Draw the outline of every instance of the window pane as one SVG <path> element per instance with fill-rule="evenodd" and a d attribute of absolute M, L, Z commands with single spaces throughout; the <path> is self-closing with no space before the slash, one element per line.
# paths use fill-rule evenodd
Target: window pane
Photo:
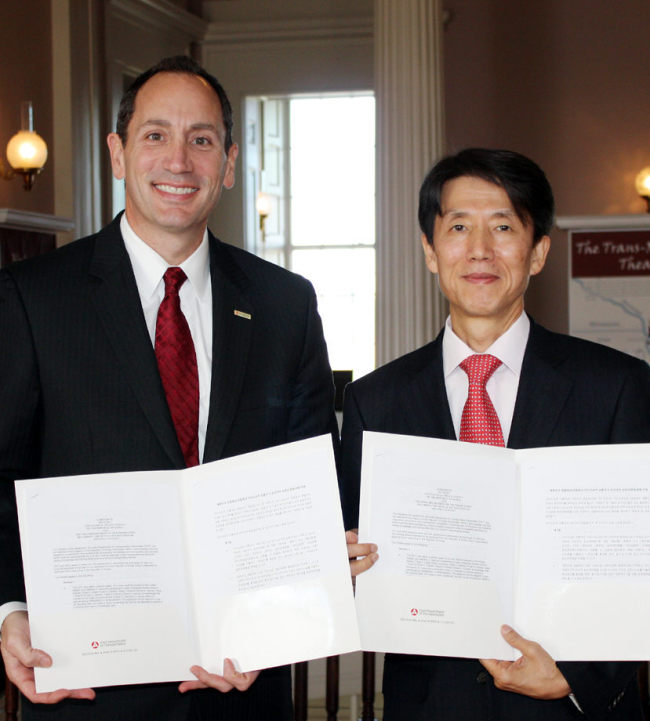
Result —
<path fill-rule="evenodd" d="M 357 96 L 314 98 L 295 98 L 290 101 L 291 239 L 292 245 L 307 245 L 374 244 L 375 191 L 374 146 L 374 96 Z"/>
<path fill-rule="evenodd" d="M 308 278 L 314 285 L 318 298 L 319 310 L 323 323 L 331 367 L 338 370 L 353 370 L 355 379 L 369 372 L 374 368 L 375 343 L 375 248 L 359 248 L 355 249 L 316 249 L 294 250 L 292 254 L 293 270 Z"/>

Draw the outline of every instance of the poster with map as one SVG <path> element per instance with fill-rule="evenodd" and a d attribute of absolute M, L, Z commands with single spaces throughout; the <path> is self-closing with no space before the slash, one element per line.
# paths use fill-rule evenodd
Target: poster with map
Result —
<path fill-rule="evenodd" d="M 571 256 L 569 302 L 569 334 L 613 347 L 650 362 L 650 230 L 605 230 L 573 231 L 570 235 L 570 252 Z"/>

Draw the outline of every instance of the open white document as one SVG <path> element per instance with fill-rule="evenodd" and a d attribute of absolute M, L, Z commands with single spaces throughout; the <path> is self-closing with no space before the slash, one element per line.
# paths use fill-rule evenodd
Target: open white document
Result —
<path fill-rule="evenodd" d="M 524 636 L 539 643 L 557 660 L 644 660 L 650 655 L 650 444 L 568 447 L 515 450 L 435 439 L 364 432 L 360 511 L 360 541 L 378 543 L 379 561 L 357 579 L 356 600 L 363 649 L 367 650 L 477 658 L 515 659 L 519 654 L 500 637 L 500 625 L 508 623 Z"/>
<path fill-rule="evenodd" d="M 16 488 L 32 645 L 52 654 L 52 668 L 35 670 L 38 692 L 58 689 L 194 679 L 188 668 L 197 663 L 213 673 L 222 673 L 224 658 L 230 658 L 241 672 L 358 650 L 360 646 L 330 436 L 324 436 L 181 470 L 111 474 L 17 481 Z"/>

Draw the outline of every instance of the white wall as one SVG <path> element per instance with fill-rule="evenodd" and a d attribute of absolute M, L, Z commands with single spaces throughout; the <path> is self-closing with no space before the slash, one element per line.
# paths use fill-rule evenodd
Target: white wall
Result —
<path fill-rule="evenodd" d="M 265 0 L 224 0 L 204 4 L 212 19 L 202 49 L 203 65 L 221 81 L 232 103 L 235 123 L 234 138 L 241 146 L 244 102 L 246 95 L 306 93 L 373 89 L 373 48 L 372 3 L 368 0 L 353 3 L 308 1 L 284 2 Z M 210 226 L 221 239 L 243 247 L 244 231 L 244 209 L 240 158 L 237 183 L 233 189 L 225 192 L 210 222 Z M 333 133 L 345 133 L 345 117 L 339 126 L 331 128 Z M 347 7 L 347 14 L 340 12 L 342 6 Z M 355 12 L 354 16 L 350 14 L 350 4 Z M 326 15 L 325 10 L 336 11 Z"/>

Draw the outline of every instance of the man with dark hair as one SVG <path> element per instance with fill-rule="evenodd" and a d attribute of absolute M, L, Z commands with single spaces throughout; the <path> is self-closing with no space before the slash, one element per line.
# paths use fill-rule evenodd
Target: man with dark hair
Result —
<path fill-rule="evenodd" d="M 116 133 L 124 146 L 126 144 L 128 127 L 135 108 L 136 97 L 141 87 L 156 74 L 164 72 L 189 74 L 201 78 L 212 87 L 218 97 L 221 108 L 222 118 L 225 129 L 224 148 L 227 154 L 233 144 L 232 133 L 233 121 L 231 105 L 223 87 L 216 78 L 188 56 L 174 56 L 163 59 L 153 67 L 139 75 L 133 82 L 121 98 L 116 125 Z"/>
<path fill-rule="evenodd" d="M 532 161 L 521 154 L 506 150 L 494 150 L 475 148 L 464 150 L 455 155 L 443 159 L 434 166 L 424 179 L 420 190 L 418 216 L 421 230 L 432 245 L 435 218 L 441 214 L 441 198 L 445 183 L 464 176 L 480 179 L 503 188 L 519 220 L 525 224 L 529 219 L 532 223 L 534 245 L 550 233 L 554 215 L 554 201 L 551 187 L 543 171 Z"/>
<path fill-rule="evenodd" d="M 217 81 L 187 58 L 169 58 L 140 76 L 126 95 L 120 110 L 119 132 L 108 135 L 113 175 L 125 181 L 126 211 L 99 232 L 48 255 L 0 270 L 0 513 L 0 604 L 1 648 L 8 676 L 23 692 L 22 721 L 48 718 L 70 721 L 219 720 L 289 721 L 292 717 L 290 671 L 287 667 L 241 674 L 227 660 L 223 677 L 193 665 L 194 682 L 35 693 L 33 667 L 57 663 L 45 651 L 30 646 L 12 480 L 19 478 L 180 468 L 325 433 L 336 433 L 332 380 L 313 287 L 304 279 L 217 240 L 207 229 L 208 217 L 224 189 L 234 185 L 237 145 L 231 141 L 231 106 Z"/>
<path fill-rule="evenodd" d="M 462 440 L 519 448 L 568 445 L 650 442 L 650 368 L 642 361 L 606 347 L 550 332 L 538 325 L 524 313 L 524 295 L 530 276 L 542 271 L 550 244 L 549 232 L 553 215 L 553 196 L 546 177 L 536 164 L 515 152 L 471 148 L 439 162 L 426 177 L 421 188 L 419 213 L 425 261 L 450 304 L 450 316 L 435 341 L 381 368 L 346 387 L 342 436 L 342 493 L 347 529 L 357 527 L 362 435 L 364 430 Z M 505 625 L 501 630 L 506 641 L 523 654 L 517 662 L 387 654 L 384 673 L 384 721 L 457 721 L 461 719 L 505 721 L 560 721 L 579 718 L 628 721 L 642 718 L 636 679 L 636 663 L 556 663 L 542 647 Z M 381 549 L 359 561 L 367 566 L 380 561 Z"/>

